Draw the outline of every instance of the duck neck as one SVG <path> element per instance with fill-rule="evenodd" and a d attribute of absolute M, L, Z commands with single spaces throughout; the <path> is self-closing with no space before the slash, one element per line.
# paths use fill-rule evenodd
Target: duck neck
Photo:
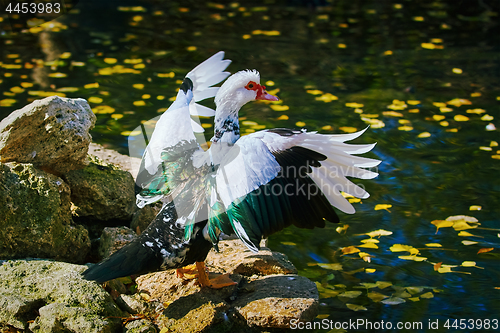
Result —
<path fill-rule="evenodd" d="M 234 107 L 229 109 L 222 107 L 217 106 L 215 118 L 214 123 L 214 135 L 211 140 L 213 142 L 222 142 L 226 143 L 233 144 L 239 139 L 240 135 L 240 130 L 239 125 L 238 114 L 239 108 Z"/>

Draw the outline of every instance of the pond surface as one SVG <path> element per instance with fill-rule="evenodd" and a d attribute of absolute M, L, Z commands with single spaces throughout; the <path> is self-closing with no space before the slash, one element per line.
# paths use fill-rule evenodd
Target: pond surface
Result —
<path fill-rule="evenodd" d="M 247 2 L 157 1 L 82 1 L 67 14 L 44 26 L 27 27 L 24 17 L 1 16 L 1 76 L 0 119 L 32 100 L 54 94 L 88 99 L 98 118 L 92 134 L 94 141 L 127 154 L 127 137 L 140 122 L 153 118 L 168 107 L 184 75 L 202 60 L 222 49 L 233 62 L 227 70 L 258 69 L 269 91 L 276 89 L 282 104 L 250 103 L 240 113 L 243 133 L 274 127 L 306 128 L 324 133 L 345 133 L 371 126 L 356 143 L 378 142 L 375 150 L 366 156 L 383 160 L 377 179 L 361 181 L 372 197 L 354 203 L 357 213 L 351 216 L 339 212 L 342 223 L 319 230 L 288 229 L 270 237 L 270 248 L 286 253 L 302 274 L 317 283 L 321 297 L 318 324 L 326 324 L 318 331 L 342 332 L 334 326 L 363 318 L 376 326 L 358 326 L 364 332 L 401 324 L 422 323 L 422 328 L 414 327 L 410 331 L 446 332 L 445 324 L 464 332 L 483 331 L 500 326 L 500 293 L 499 269 L 500 243 L 499 207 L 500 139 L 497 128 L 500 115 L 500 88 L 499 1 L 291 1 L 267 0 Z M 202 119 L 208 140 L 212 134 L 211 119 Z M 461 327 L 458 319 L 478 319 Z M 437 329 L 428 328 L 438 321 Z M 444 221 L 458 215 L 463 217 Z"/>

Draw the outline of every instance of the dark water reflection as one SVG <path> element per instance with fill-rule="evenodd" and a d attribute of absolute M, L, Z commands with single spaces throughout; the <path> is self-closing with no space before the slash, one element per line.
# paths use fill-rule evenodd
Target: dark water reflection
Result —
<path fill-rule="evenodd" d="M 244 119 L 269 127 L 304 127 L 324 133 L 341 132 L 343 127 L 365 128 L 368 119 L 378 119 L 358 142 L 379 142 L 372 156 L 382 159 L 379 178 L 363 182 L 372 197 L 356 205 L 358 212 L 351 216 L 341 215 L 341 220 L 350 227 L 340 235 L 331 224 L 324 230 L 302 230 L 291 228 L 271 237 L 270 244 L 273 249 L 287 253 L 302 274 L 322 284 L 321 317 L 340 322 L 362 318 L 375 322 L 422 322 L 425 332 L 429 321 L 439 320 L 441 333 L 446 319 L 499 318 L 499 230 L 472 229 L 467 231 L 479 237 L 462 237 L 452 228 L 437 229 L 429 222 L 455 215 L 470 215 L 478 219 L 482 228 L 498 229 L 500 150 L 492 141 L 500 141 L 497 130 L 487 130 L 500 116 L 499 1 L 284 1 L 264 0 L 251 3 L 184 1 L 85 1 L 59 20 L 68 27 L 58 32 L 28 33 L 10 31 L 5 21 L 1 52 L 3 64 L 35 63 L 37 59 L 60 62 L 40 68 L 3 69 L 1 84 L 6 99 L 16 100 L 0 107 L 0 118 L 36 98 L 29 91 L 52 91 L 65 87 L 77 87 L 75 92 L 63 92 L 69 97 L 102 98 L 90 106 L 106 105 L 115 109 L 113 114 L 99 114 L 93 134 L 94 141 L 127 153 L 125 132 L 133 130 L 140 122 L 158 115 L 158 110 L 168 106 L 182 76 L 196 64 L 217 51 L 224 50 L 233 63 L 229 69 L 234 72 L 246 68 L 258 68 L 264 81 L 272 80 L 280 98 L 289 110 L 278 112 L 263 104 L 248 104 L 240 114 Z M 339 248 L 359 244 L 363 234 L 378 229 L 392 231 L 392 235 L 379 237 L 378 249 L 359 248 L 373 256 L 371 263 L 363 262 L 356 253 L 342 256 Z M 393 253 L 388 249 L 395 244 L 412 245 L 429 261 L 420 262 L 398 259 L 404 252 Z M 389 305 L 373 301 L 366 294 L 372 291 L 405 299 L 403 304 Z M 475 261 L 480 268 L 455 266 L 452 270 L 472 273 L 438 273 L 432 264 L 460 265 L 463 261 Z M 102 71 L 116 65 L 134 68 L 138 73 L 103 75 Z M 339 97 L 331 102 L 318 101 L 307 90 L 316 89 Z M 448 112 L 442 112 L 436 102 L 445 103 L 458 97 L 472 103 L 460 106 L 447 104 Z M 374 283 L 387 280 L 397 287 L 360 289 L 360 283 Z M 333 296 L 326 291 L 362 291 L 360 296 L 353 298 Z M 402 287 L 428 287 L 412 296 L 405 295 Z M 341 263 L 342 271 L 319 267 L 317 263 Z M 394 100 L 406 101 L 407 107 L 401 110 L 388 109 Z M 21 82 L 34 82 L 34 86 L 21 92 L 11 88 L 20 86 Z M 144 11 L 118 11 L 118 7 L 142 6 Z M 427 243 L 440 243 L 444 250 L 425 250 Z M 363 305 L 366 311 L 351 311 L 345 304 Z M 363 103 L 362 114 L 345 103 Z M 389 210 L 375 210 L 376 204 L 392 204 Z M 175 78 L 162 78 L 157 74 L 175 72 Z M 48 75 L 56 72 L 65 73 L 67 77 L 55 78 Z M 480 248 L 495 248 L 488 253 L 476 254 Z M 484 109 L 484 114 L 466 113 L 475 109 Z M 462 240 L 472 240 L 480 243 L 466 246 Z M 142 59 L 142 64 L 128 62 L 124 59 Z M 468 116 L 468 121 L 459 121 L 456 115 Z M 252 125 L 243 125 L 243 131 L 252 131 Z M 469 210 L 472 205 L 482 206 L 482 210 Z M 84 86 L 97 81 L 99 88 Z M 70 57 L 61 59 L 63 52 L 71 52 Z M 133 84 L 144 84 L 144 89 L 133 88 Z M 431 291 L 433 298 L 419 297 Z M 118 59 L 111 65 L 106 58 Z M 426 131 L 431 136 L 417 137 Z M 412 106 L 407 101 L 420 101 Z M 208 127 L 207 138 L 213 135 Z"/>

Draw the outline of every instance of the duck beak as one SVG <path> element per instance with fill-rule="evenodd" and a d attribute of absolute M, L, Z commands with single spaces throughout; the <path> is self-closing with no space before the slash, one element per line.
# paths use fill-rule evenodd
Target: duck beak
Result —
<path fill-rule="evenodd" d="M 279 98 L 275 96 L 270 94 L 266 91 L 264 86 L 262 86 L 263 89 L 257 91 L 257 95 L 256 100 L 263 100 L 274 101 L 278 101 L 279 99 Z"/>

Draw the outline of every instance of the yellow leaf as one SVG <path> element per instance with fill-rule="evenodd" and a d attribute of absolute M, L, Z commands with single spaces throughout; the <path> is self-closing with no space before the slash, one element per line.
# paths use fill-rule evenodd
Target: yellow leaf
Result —
<path fill-rule="evenodd" d="M 470 119 L 466 116 L 462 115 L 455 115 L 454 118 L 455 121 L 467 121 Z"/>
<path fill-rule="evenodd" d="M 411 255 L 407 256 L 398 256 L 398 258 L 405 260 L 422 261 L 428 260 L 427 259 L 426 257 L 422 257 Z"/>
<path fill-rule="evenodd" d="M 100 105 L 92 109 L 92 111 L 96 114 L 105 114 L 112 113 L 116 110 L 115 109 L 109 106 L 105 105 Z"/>
<path fill-rule="evenodd" d="M 432 43 L 421 43 L 421 47 L 425 49 L 435 49 L 436 47 L 436 45 Z"/>
<path fill-rule="evenodd" d="M 21 84 L 20 85 L 24 88 L 29 88 L 33 86 L 33 83 L 29 82 L 21 82 Z"/>
<path fill-rule="evenodd" d="M 392 297 L 383 300 L 380 302 L 389 305 L 395 305 L 400 304 L 405 302 L 405 300 L 401 298 L 397 297 Z"/>
<path fill-rule="evenodd" d="M 401 244 L 395 244 L 391 246 L 389 250 L 392 252 L 404 252 L 402 251 L 410 252 L 410 254 L 414 254 L 415 255 L 419 253 L 419 251 L 415 248 L 413 246 Z"/>
<path fill-rule="evenodd" d="M 138 101 L 134 101 L 133 104 L 135 106 L 145 106 L 146 104 L 144 100 L 140 100 Z"/>
<path fill-rule="evenodd" d="M 281 116 L 276 119 L 278 120 L 287 120 L 290 118 L 286 115 L 281 115 Z"/>
<path fill-rule="evenodd" d="M 478 97 L 482 95 L 480 92 L 473 92 L 475 93 L 471 93 L 470 96 L 473 97 Z"/>
<path fill-rule="evenodd" d="M 454 111 L 452 110 L 454 109 L 447 107 L 441 107 L 440 110 L 440 112 L 445 113 Z"/>
<path fill-rule="evenodd" d="M 383 114 L 385 116 L 399 117 L 403 117 L 403 114 L 399 112 L 393 111 L 384 111 Z"/>
<path fill-rule="evenodd" d="M 462 236 L 464 237 L 471 236 L 475 237 L 473 236 L 476 236 L 468 232 L 464 231 L 460 231 L 458 234 L 458 236 Z"/>
<path fill-rule="evenodd" d="M 414 127 L 410 126 L 404 125 L 406 126 L 402 126 L 398 127 L 398 130 L 405 131 L 411 131 L 414 129 L 412 128 Z"/>
<path fill-rule="evenodd" d="M 84 85 L 84 88 L 88 89 L 93 88 L 99 88 L 99 83 L 95 82 L 97 83 L 92 83 Z"/>
<path fill-rule="evenodd" d="M 477 254 L 490 252 L 491 251 L 495 249 L 493 248 L 481 248 L 477 253 Z"/>
<path fill-rule="evenodd" d="M 364 239 L 360 241 L 363 243 L 379 243 L 380 241 L 376 239 L 372 238 L 368 238 L 370 239 Z"/>
<path fill-rule="evenodd" d="M 373 231 L 365 234 L 369 236 L 370 237 L 376 237 L 392 235 L 393 233 L 393 232 L 381 229 Z"/>
<path fill-rule="evenodd" d="M 340 43 L 336 46 L 339 48 L 346 48 L 347 47 L 346 44 Z"/>
<path fill-rule="evenodd" d="M 407 299 L 410 300 L 414 302 L 419 301 L 420 301 L 420 298 L 418 297 L 412 297 Z"/>
<path fill-rule="evenodd" d="M 472 103 L 472 102 L 466 99 L 455 98 L 455 99 L 448 101 L 447 104 L 453 105 L 457 107 L 460 107 L 462 105 L 471 105 Z"/>
<path fill-rule="evenodd" d="M 427 247 L 442 247 L 442 245 L 438 243 L 429 243 L 425 244 Z"/>
<path fill-rule="evenodd" d="M 319 95 L 323 94 L 323 92 L 319 90 L 315 89 L 317 90 L 306 90 L 307 93 L 314 95 Z"/>
<path fill-rule="evenodd" d="M 103 99 L 102 98 L 93 96 L 94 97 L 91 97 L 87 100 L 92 103 L 98 104 L 103 102 Z"/>
<path fill-rule="evenodd" d="M 392 204 L 377 204 L 374 209 L 375 210 L 380 210 L 384 209 L 388 211 L 389 212 L 391 212 L 387 209 L 392 207 Z"/>
<path fill-rule="evenodd" d="M 367 308 L 361 305 L 346 303 L 346 307 L 350 309 L 350 310 L 357 311 L 366 311 L 367 309 Z"/>
<path fill-rule="evenodd" d="M 433 298 L 434 296 L 432 292 L 429 292 L 425 293 L 419 296 L 422 298 L 427 298 L 425 299 Z"/>
<path fill-rule="evenodd" d="M 319 266 L 326 269 L 337 270 L 341 270 L 343 269 L 342 264 L 338 263 L 318 263 L 318 267 Z"/>
<path fill-rule="evenodd" d="M 67 77 L 67 74 L 58 72 L 54 73 L 52 73 L 48 74 L 49 77 L 58 78 L 62 78 Z"/>
<path fill-rule="evenodd" d="M 440 102 L 433 102 L 432 104 L 437 107 L 439 108 L 442 107 L 446 107 L 446 103 Z"/>
<path fill-rule="evenodd" d="M 113 64 L 117 63 L 117 59 L 113 58 L 104 58 L 103 61 L 108 64 Z"/>
<path fill-rule="evenodd" d="M 453 67 L 452 72 L 456 74 L 461 74 L 463 73 L 462 69 L 458 68 L 454 68 Z"/>
<path fill-rule="evenodd" d="M 433 119 L 437 121 L 443 120 L 445 117 L 444 115 L 433 115 Z"/>
<path fill-rule="evenodd" d="M 116 120 L 123 118 L 125 116 L 122 114 L 112 114 L 111 117 L 112 118 Z"/>
<path fill-rule="evenodd" d="M 498 142 L 495 141 L 491 141 L 490 143 L 490 147 L 497 147 L 499 145 Z"/>
<path fill-rule="evenodd" d="M 325 130 L 329 130 L 329 131 L 333 130 L 333 127 L 330 125 L 326 125 L 324 126 L 320 129 Z"/>
<path fill-rule="evenodd" d="M 440 273 L 448 273 L 452 272 L 451 267 L 449 266 L 443 266 L 445 267 L 440 267 L 436 270 Z"/>
<path fill-rule="evenodd" d="M 353 127 L 343 126 L 339 128 L 341 130 L 347 133 L 353 133 L 357 131 L 357 128 Z"/>
<path fill-rule="evenodd" d="M 466 261 L 462 262 L 461 266 L 466 267 L 474 267 L 476 266 L 476 262 L 474 261 Z"/>
<path fill-rule="evenodd" d="M 408 99 L 407 104 L 412 105 L 417 105 L 421 103 L 419 100 L 409 100 Z"/>
<path fill-rule="evenodd" d="M 342 248 L 342 252 L 345 256 L 345 254 L 350 254 L 360 252 L 360 250 L 354 246 L 350 246 Z"/>
<path fill-rule="evenodd" d="M 269 105 L 272 110 L 277 111 L 284 111 L 289 110 L 289 106 L 285 105 L 284 105 L 273 104 Z"/>
<path fill-rule="evenodd" d="M 435 220 L 430 223 L 434 225 L 437 227 L 436 233 L 437 235 L 437 231 L 438 233 L 439 228 L 449 227 L 453 226 L 454 222 L 453 221 L 439 220 Z"/>
<path fill-rule="evenodd" d="M 357 103 L 353 102 L 355 103 L 346 103 L 345 106 L 353 108 L 361 108 L 365 105 Z"/>
<path fill-rule="evenodd" d="M 195 46 L 190 46 L 186 48 L 186 50 L 192 52 L 192 51 L 196 51 L 197 49 L 197 47 Z"/>
<path fill-rule="evenodd" d="M 432 135 L 428 132 L 423 132 L 419 134 L 418 137 L 419 138 L 427 138 L 431 136 Z"/>
<path fill-rule="evenodd" d="M 469 210 L 474 211 L 472 210 L 476 210 L 478 211 L 482 209 L 482 207 L 478 205 L 471 205 L 469 208 Z"/>
<path fill-rule="evenodd" d="M 356 247 L 369 248 L 378 249 L 378 246 L 374 243 L 365 243 L 361 245 L 359 245 Z"/>
<path fill-rule="evenodd" d="M 330 102 L 334 100 L 338 100 L 338 97 L 329 93 L 327 93 L 315 98 L 317 100 L 325 102 Z"/>
<path fill-rule="evenodd" d="M 337 227 L 336 230 L 339 234 L 343 232 L 347 232 L 346 231 L 349 227 L 349 225 L 347 224 L 344 225 L 340 227 Z"/>
<path fill-rule="evenodd" d="M 344 291 L 344 292 L 338 295 L 338 297 L 356 298 L 357 297 L 361 295 L 363 293 L 360 291 Z"/>
<path fill-rule="evenodd" d="M 376 281 L 376 284 L 379 289 L 384 289 L 388 287 L 394 285 L 390 282 L 386 281 Z"/>
<path fill-rule="evenodd" d="M 486 121 L 490 121 L 494 119 L 494 117 L 490 115 L 486 114 L 482 116 L 481 119 L 481 120 Z"/>
<path fill-rule="evenodd" d="M 319 314 L 321 315 L 317 315 L 316 318 L 319 319 L 325 319 L 329 317 L 331 315 L 327 314 Z"/>
<path fill-rule="evenodd" d="M 483 109 L 475 108 L 477 109 L 469 109 L 465 112 L 473 114 L 478 114 L 478 115 L 487 112 Z"/>
<path fill-rule="evenodd" d="M 478 244 L 478 242 L 473 241 L 463 240 L 462 243 L 467 246 L 470 245 Z"/>
<path fill-rule="evenodd" d="M 393 53 L 393 51 L 389 50 L 386 51 L 382 54 L 387 56 L 388 55 L 392 55 Z"/>
<path fill-rule="evenodd" d="M 449 122 L 447 121 L 441 121 L 439 124 L 444 127 L 445 127 L 449 126 Z"/>
<path fill-rule="evenodd" d="M 374 302 L 379 302 L 384 299 L 389 297 L 387 296 L 377 292 L 369 292 L 368 294 L 367 292 L 367 297 L 368 297 Z"/>
<path fill-rule="evenodd" d="M 139 90 L 144 88 L 144 84 L 133 84 L 133 88 L 138 89 L 139 89 Z"/>
<path fill-rule="evenodd" d="M 294 124 L 298 127 L 303 127 L 307 124 L 305 122 L 299 121 Z"/>

